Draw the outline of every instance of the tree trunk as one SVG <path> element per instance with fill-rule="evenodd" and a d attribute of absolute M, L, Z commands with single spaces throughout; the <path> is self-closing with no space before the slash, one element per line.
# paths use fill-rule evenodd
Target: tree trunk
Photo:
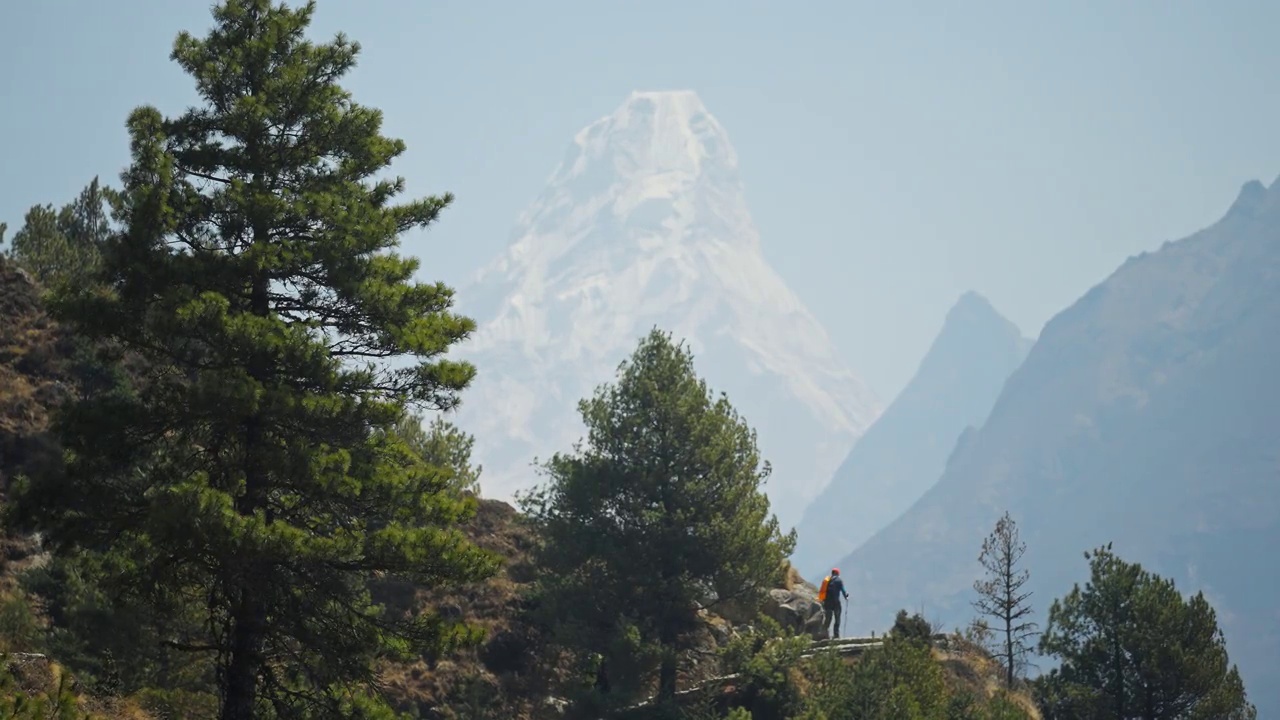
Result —
<path fill-rule="evenodd" d="M 659 633 L 659 641 L 661 645 L 661 661 L 659 671 L 659 677 L 658 700 L 660 704 L 674 700 L 677 690 L 678 648 L 679 642 L 678 635 L 672 630 L 675 620 L 669 617 L 664 620 Z"/>
<path fill-rule="evenodd" d="M 658 698 L 659 702 L 663 703 L 674 700 L 677 690 L 677 665 L 675 653 L 669 649 L 664 652 L 660 667 Z"/>
<path fill-rule="evenodd" d="M 1012 619 L 1006 620 L 1006 641 L 1007 663 L 1006 674 L 1007 688 L 1012 689 L 1014 682 L 1015 671 L 1014 668 L 1014 645 L 1012 629 Z"/>
<path fill-rule="evenodd" d="M 1012 540 L 1007 531 L 1002 537 L 1001 549 L 1004 561 L 1003 575 L 1004 593 L 1003 603 L 1006 638 L 1006 687 L 1011 690 L 1013 686 L 1014 676 L 1014 648 L 1012 623 L 1013 619 L 1015 591 L 1013 587 L 1014 577 Z"/>
<path fill-rule="evenodd" d="M 270 570 L 261 558 L 247 558 L 242 573 L 236 573 L 238 587 L 234 587 L 236 601 L 233 609 L 229 654 L 225 668 L 223 705 L 219 720 L 254 720 L 259 687 L 258 683 L 263 664 L 263 643 L 267 628 L 267 609 L 258 593 L 259 583 L 266 582 Z M 236 511 L 241 516 L 250 517 L 264 510 L 266 523 L 271 524 L 272 514 L 267 506 L 268 476 L 262 453 L 264 436 L 262 416 L 254 415 L 244 420 L 245 454 L 245 492 L 236 500 Z M 268 286 L 266 278 L 258 275 L 253 281 L 251 302 L 254 315 L 265 316 L 269 313 Z M 259 382 L 264 382 L 269 372 L 261 357 L 253 357 L 249 364 L 249 375 Z M 266 236 L 261 233 L 255 233 L 255 238 Z"/>
<path fill-rule="evenodd" d="M 253 720 L 258 688 L 258 681 L 263 663 L 262 653 L 267 621 L 266 608 L 258 594 L 257 584 L 265 581 L 266 573 L 261 560 L 249 559 L 240 578 L 236 603 L 233 609 L 229 654 L 225 670 L 224 701 L 219 720 Z M 246 490 L 236 505 L 240 515 L 252 515 L 256 510 L 265 506 L 265 478 L 260 467 L 255 465 L 246 474 Z M 252 421 L 247 426 L 248 447 L 252 450 L 260 441 L 259 423 Z"/>
<path fill-rule="evenodd" d="M 262 664 L 261 651 L 263 615 L 260 604 L 252 600 L 246 593 L 242 598 L 236 612 L 230 645 L 231 654 L 226 667 L 225 696 L 219 720 L 254 720 L 258 686 L 258 678 Z"/>
<path fill-rule="evenodd" d="M 1116 717 L 1120 719 L 1126 718 L 1126 705 L 1123 660 L 1120 644 L 1118 637 L 1112 636 L 1112 645 L 1113 682 L 1115 683 L 1115 701 Z"/>

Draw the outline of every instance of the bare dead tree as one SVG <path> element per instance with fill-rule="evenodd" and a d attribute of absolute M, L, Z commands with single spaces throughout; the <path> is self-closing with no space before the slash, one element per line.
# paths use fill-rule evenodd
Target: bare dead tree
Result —
<path fill-rule="evenodd" d="M 997 637 L 1003 636 L 992 649 L 992 654 L 1003 663 L 1006 670 L 1006 685 L 1011 688 L 1019 672 L 1024 667 L 1031 650 L 1030 639 L 1037 634 L 1037 624 L 1029 620 L 1033 610 L 1029 602 L 1032 592 L 1022 590 L 1029 577 L 1029 572 L 1018 567 L 1025 550 L 1025 543 L 1021 541 L 1016 523 L 1007 512 L 997 522 L 994 530 L 984 541 L 979 559 L 986 572 L 985 578 L 974 582 L 974 588 L 980 597 L 972 603 L 977 612 L 994 620 L 992 629 Z"/>

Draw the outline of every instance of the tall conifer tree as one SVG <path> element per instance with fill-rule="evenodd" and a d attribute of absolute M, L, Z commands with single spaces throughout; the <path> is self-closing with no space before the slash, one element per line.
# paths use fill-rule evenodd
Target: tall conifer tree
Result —
<path fill-rule="evenodd" d="M 545 542 L 539 554 L 547 600 L 561 609 L 560 626 L 569 635 L 586 631 L 586 646 L 633 636 L 637 641 L 627 665 L 652 653 L 658 658 L 658 694 L 663 701 L 674 700 L 680 660 L 705 620 L 698 608 L 722 609 L 735 603 L 744 609 L 758 608 L 766 592 L 781 579 L 782 567 L 795 545 L 795 530 L 783 534 L 762 487 L 772 469 L 760 456 L 755 433 L 723 394 L 715 395 L 695 372 L 691 350 L 656 328 L 640 341 L 632 356 L 619 366 L 616 383 L 601 386 L 578 404 L 588 435 L 570 454 L 556 454 L 545 466 L 549 482 L 524 496 L 523 504 Z M 621 678 L 634 690 L 636 678 Z"/>
<path fill-rule="evenodd" d="M 202 102 L 174 119 L 142 106 L 128 118 L 133 161 L 122 177 L 118 232 L 104 243 L 100 290 L 64 293 L 55 304 L 61 319 L 78 331 L 144 357 L 149 372 L 126 388 L 81 398 L 63 413 L 59 426 L 68 453 L 65 471 L 35 479 L 18 493 L 17 516 L 43 532 L 56 550 L 98 553 L 115 571 L 112 593 L 135 595 L 157 610 L 196 603 L 205 609 L 205 627 L 165 642 L 216 658 L 223 720 L 265 717 L 356 717 L 382 713 L 378 699 L 364 690 L 376 677 L 377 661 L 474 637 L 428 613 L 407 619 L 385 615 L 369 600 L 369 580 L 387 575 L 425 584 L 472 581 L 491 573 L 495 564 L 451 527 L 473 509 L 472 502 L 447 489 L 449 474 L 425 464 L 393 430 L 411 404 L 447 410 L 473 376 L 473 367 L 442 357 L 475 326 L 450 310 L 453 292 L 443 285 L 412 282 L 418 262 L 394 254 L 401 233 L 431 224 L 451 200 L 450 194 L 394 205 L 404 180 L 375 178 L 406 146 L 380 134 L 381 112 L 356 104 L 338 82 L 353 66 L 360 46 L 340 35 L 325 45 L 305 39 L 315 3 L 295 9 L 261 0 L 227 0 L 214 8 L 214 26 L 203 39 L 180 33 L 170 56 L 193 78 Z"/>

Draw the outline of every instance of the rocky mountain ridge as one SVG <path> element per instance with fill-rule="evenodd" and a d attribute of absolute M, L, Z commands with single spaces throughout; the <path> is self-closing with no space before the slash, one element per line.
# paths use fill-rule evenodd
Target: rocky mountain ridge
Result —
<path fill-rule="evenodd" d="M 1218 610 L 1230 649 L 1262 718 L 1280 714 L 1280 617 L 1274 610 L 1280 579 L 1268 550 L 1280 543 L 1280 385 L 1273 364 L 1280 347 L 1280 181 L 1268 188 L 1255 181 L 1247 184 L 1225 216 L 1205 229 L 1131 259 L 1048 323 L 1023 364 L 1009 379 L 983 427 L 966 438 L 937 482 L 912 508 L 840 562 L 850 585 L 862 589 L 850 623 L 870 623 L 898 606 L 920 607 L 946 623 L 965 621 L 982 538 L 1005 509 L 1020 523 L 1028 548 L 1025 560 L 1042 620 L 1050 598 L 1061 596 L 1085 576 L 1081 552 L 1111 541 L 1118 553 L 1176 581 L 1186 593 L 1201 589 Z"/>
<path fill-rule="evenodd" d="M 833 565 L 903 513 L 936 482 L 963 431 L 981 426 L 1009 376 L 1024 359 L 1032 343 L 983 296 L 973 291 L 963 294 L 949 310 L 939 332 L 908 385 L 855 445 L 822 492 L 809 504 L 797 528 L 799 539 L 792 561 L 807 578 L 819 578 Z"/>

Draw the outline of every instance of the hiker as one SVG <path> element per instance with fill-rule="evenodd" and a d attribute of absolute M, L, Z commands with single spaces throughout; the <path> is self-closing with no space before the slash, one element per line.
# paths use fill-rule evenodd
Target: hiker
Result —
<path fill-rule="evenodd" d="M 843 582 L 839 575 L 839 568 L 833 568 L 830 575 L 824 578 L 818 594 L 818 600 L 822 604 L 824 613 L 824 631 L 829 625 L 828 637 L 839 638 L 839 630 L 842 612 L 841 600 L 849 597 L 844 588 Z"/>

